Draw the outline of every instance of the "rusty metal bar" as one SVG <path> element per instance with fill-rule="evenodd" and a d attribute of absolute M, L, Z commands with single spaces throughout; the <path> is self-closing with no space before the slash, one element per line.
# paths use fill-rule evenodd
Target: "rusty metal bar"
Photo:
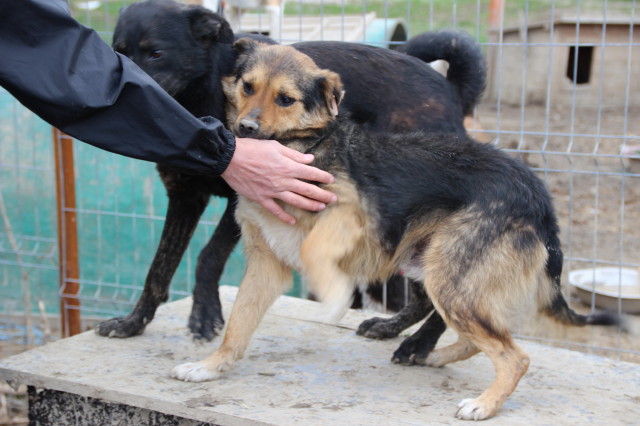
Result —
<path fill-rule="evenodd" d="M 78 297 L 79 287 L 78 281 L 79 277 L 78 246 L 76 208 L 73 144 L 73 139 L 54 127 L 53 136 L 55 163 L 57 206 L 58 212 L 57 216 L 60 268 L 59 266 L 60 284 L 60 297 L 61 331 L 62 337 L 68 337 L 82 332 L 80 313 L 80 301 Z"/>
<path fill-rule="evenodd" d="M 490 0 L 489 11 L 489 24 L 491 29 L 499 28 L 501 24 L 502 20 L 502 15 L 504 7 L 505 0 Z"/>

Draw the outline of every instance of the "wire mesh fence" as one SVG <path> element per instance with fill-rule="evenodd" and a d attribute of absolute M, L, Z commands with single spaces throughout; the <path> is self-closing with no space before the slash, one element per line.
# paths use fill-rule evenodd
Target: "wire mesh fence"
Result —
<path fill-rule="evenodd" d="M 574 308 L 585 311 L 604 307 L 620 311 L 637 309 L 632 304 L 640 302 L 640 185 L 640 13 L 636 1 L 418 0 L 387 1 L 293 0 L 281 3 L 282 14 L 255 1 L 228 1 L 225 10 L 236 30 L 275 34 L 283 44 L 304 40 L 337 39 L 393 48 L 407 38 L 427 30 L 454 28 L 466 31 L 479 41 L 487 58 L 489 73 L 485 96 L 468 122 L 470 132 L 480 140 L 498 145 L 523 160 L 545 180 L 553 196 L 561 228 L 561 237 L 565 254 L 565 283 L 573 282 L 579 287 L 565 286 Z M 163 227 L 167 203 L 165 191 L 152 164 L 119 157 L 81 143 L 74 143 L 76 206 L 71 209 L 77 219 L 79 274 L 64 281 L 78 287 L 78 308 L 84 319 L 127 314 L 139 297 Z M 60 294 L 67 294 L 67 288 L 60 288 L 53 143 L 50 128 L 0 89 L 0 281 L 0 315 L 28 317 L 59 312 Z M 640 362 L 640 346 L 624 333 L 583 330 L 558 338 L 523 330 L 520 336 Z M 192 294 L 197 256 L 217 226 L 227 201 L 213 198 L 205 212 L 171 284 L 170 301 Z M 98 31 L 109 44 L 120 8 L 133 2 L 121 0 L 97 1 L 70 1 L 73 17 Z M 245 267 L 241 248 L 236 249 L 226 267 L 220 284 L 238 285 Z M 306 297 L 305 284 L 298 282 L 291 294 Z M 220 2 L 204 0 L 203 4 L 216 11 L 223 7 Z M 233 17 L 229 15 L 230 6 L 240 6 Z M 29 328 L 15 328 L 24 338 Z M 0 332 L 3 339 L 16 334 Z"/>

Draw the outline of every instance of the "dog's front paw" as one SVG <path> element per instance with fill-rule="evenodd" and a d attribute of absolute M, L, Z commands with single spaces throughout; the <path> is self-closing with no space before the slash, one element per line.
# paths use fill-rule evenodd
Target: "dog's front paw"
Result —
<path fill-rule="evenodd" d="M 375 317 L 364 321 L 360 324 L 356 333 L 358 335 L 374 339 L 386 339 L 395 337 L 400 333 L 393 325 L 392 320 L 378 317 Z"/>
<path fill-rule="evenodd" d="M 185 363 L 174 367 L 171 373 L 171 377 L 188 382 L 200 382 L 214 380 L 220 376 L 220 371 L 216 370 L 211 370 L 200 363 Z"/>
<path fill-rule="evenodd" d="M 439 336 L 421 335 L 419 332 L 405 339 L 394 353 L 392 358 L 392 362 L 403 365 L 422 365 L 442 367 L 430 362 L 433 358 L 434 351 L 433 350 Z"/>
<path fill-rule="evenodd" d="M 214 339 L 224 327 L 224 317 L 223 319 L 221 308 L 217 307 L 214 305 L 210 307 L 202 304 L 198 304 L 194 302 L 188 325 L 194 339 L 199 340 L 210 341 Z"/>
<path fill-rule="evenodd" d="M 413 365 L 421 363 L 416 359 L 416 342 L 410 338 L 405 339 L 394 353 L 392 357 L 392 362 L 397 364 L 406 365 Z"/>
<path fill-rule="evenodd" d="M 481 403 L 480 398 L 475 399 L 465 399 L 461 401 L 458 405 L 458 410 L 456 413 L 456 417 L 463 420 L 473 420 L 475 421 L 484 420 L 491 417 L 495 414 L 495 409 L 487 406 Z"/>

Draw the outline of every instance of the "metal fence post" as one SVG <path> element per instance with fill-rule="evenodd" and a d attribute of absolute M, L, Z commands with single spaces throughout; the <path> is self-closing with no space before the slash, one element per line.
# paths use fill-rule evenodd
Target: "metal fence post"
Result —
<path fill-rule="evenodd" d="M 73 143 L 73 139 L 54 127 L 53 136 L 55 163 L 56 186 L 59 259 L 60 294 L 61 334 L 64 338 L 82 332 L 80 313 L 80 301 L 78 297 L 79 287 L 79 273 L 76 208 Z"/>

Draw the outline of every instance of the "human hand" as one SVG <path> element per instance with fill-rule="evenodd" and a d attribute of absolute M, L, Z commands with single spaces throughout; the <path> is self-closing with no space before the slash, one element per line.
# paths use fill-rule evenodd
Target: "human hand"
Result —
<path fill-rule="evenodd" d="M 296 218 L 285 212 L 275 200 L 278 199 L 295 207 L 312 211 L 319 211 L 324 209 L 326 205 L 337 200 L 336 195 L 304 180 L 326 184 L 334 183 L 334 179 L 332 175 L 317 168 L 307 165 L 313 161 L 313 154 L 304 154 L 284 146 L 273 140 L 259 140 L 247 138 L 236 138 L 236 146 L 234 154 L 226 170 L 221 176 L 236 192 L 260 204 L 285 223 L 294 224 Z"/>

